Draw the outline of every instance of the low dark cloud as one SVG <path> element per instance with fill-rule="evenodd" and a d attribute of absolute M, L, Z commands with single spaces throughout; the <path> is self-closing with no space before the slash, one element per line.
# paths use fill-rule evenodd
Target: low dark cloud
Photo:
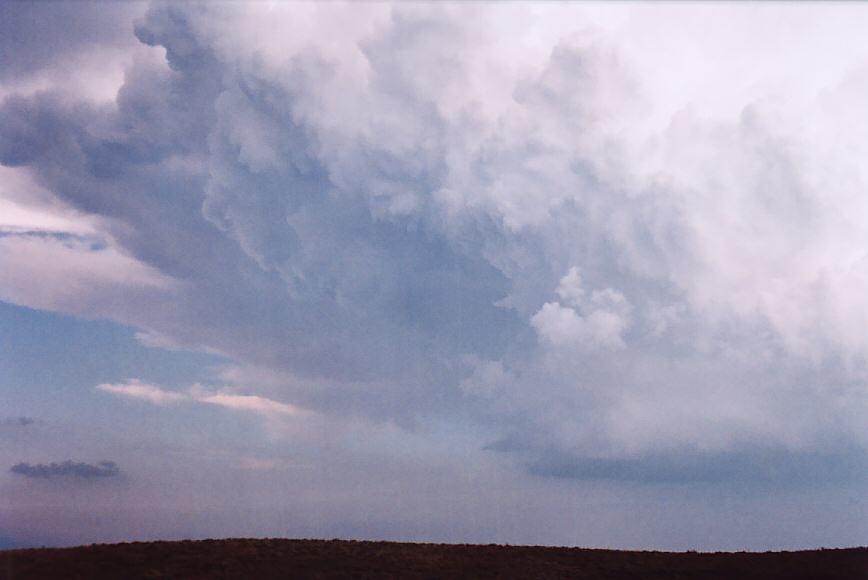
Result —
<path fill-rule="evenodd" d="M 587 480 L 607 480 L 649 484 L 718 483 L 773 484 L 777 486 L 796 487 L 813 486 L 834 482 L 840 483 L 862 479 L 868 471 L 868 455 L 858 451 L 847 453 L 799 452 L 783 450 L 739 450 L 724 452 L 690 452 L 665 454 L 661 453 L 629 457 L 601 458 L 572 456 L 561 453 L 548 453 L 528 467 L 531 473 L 538 476 Z"/>
<path fill-rule="evenodd" d="M 45 479 L 62 478 L 94 479 L 118 476 L 121 472 L 114 461 L 100 461 L 96 465 L 68 460 L 59 463 L 53 462 L 49 464 L 31 464 L 22 462 L 11 467 L 10 471 L 28 478 Z"/>

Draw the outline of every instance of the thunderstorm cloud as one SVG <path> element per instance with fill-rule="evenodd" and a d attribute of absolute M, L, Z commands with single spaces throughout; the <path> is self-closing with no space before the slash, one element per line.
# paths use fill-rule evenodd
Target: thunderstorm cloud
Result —
<path fill-rule="evenodd" d="M 643 485 L 725 486 L 756 482 L 805 491 L 860 484 L 868 443 L 868 108 L 868 45 L 862 39 L 868 13 L 862 6 L 509 4 L 151 3 L 3 4 L 0 39 L 0 179 L 0 300 L 11 305 L 132 327 L 139 348 L 220 357 L 206 378 L 146 376 L 118 363 L 79 391 L 129 418 L 130 429 L 159 433 L 172 420 L 220 426 L 185 430 L 191 447 L 209 440 L 215 462 L 259 433 L 239 422 L 256 417 L 272 442 L 369 450 L 376 457 L 477 453 L 463 465 L 496 465 L 528 487 L 606 481 Z M 13 466 L 12 473 L 30 477 L 114 477 L 117 465 L 64 463 Z M 243 455 L 237 465 L 290 465 Z M 167 470 L 181 490 L 197 478 Z M 108 420 L 86 407 L 81 422 Z M 378 469 L 362 466 L 360 481 Z M 154 473 L 148 456 L 140 471 Z"/>

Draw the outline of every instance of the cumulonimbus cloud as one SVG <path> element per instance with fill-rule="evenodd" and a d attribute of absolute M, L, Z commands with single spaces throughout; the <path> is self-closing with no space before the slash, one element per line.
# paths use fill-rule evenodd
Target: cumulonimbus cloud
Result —
<path fill-rule="evenodd" d="M 7 96 L 0 107 L 0 162 L 26 172 L 68 207 L 98 219 L 106 250 L 18 239 L 2 242 L 0 293 L 6 300 L 129 324 L 165 345 L 224 354 L 250 375 L 264 376 L 261 395 L 213 394 L 195 400 L 261 412 L 305 408 L 407 423 L 461 409 L 464 418 L 493 426 L 522 453 L 617 459 L 640 453 L 705 453 L 718 457 L 758 442 L 794 453 L 840 441 L 864 447 L 868 405 L 864 392 L 868 282 L 866 208 L 862 98 L 867 54 L 818 32 L 796 37 L 767 13 L 755 26 L 783 35 L 779 44 L 737 51 L 702 27 L 672 30 L 673 45 L 658 49 L 632 22 L 667 28 L 679 19 L 644 12 L 620 25 L 581 7 L 363 6 L 346 20 L 335 5 L 220 5 L 154 5 L 136 24 L 134 33 L 149 56 L 132 61 L 115 98 L 103 103 L 55 90 Z M 99 388 L 163 405 L 192 396 L 132 383 Z M 90 267 L 104 284 L 55 285 L 57 267 L 37 258 L 69 255 L 66 270 L 84 282 Z M 720 12 L 737 27 L 749 15 L 734 8 Z M 834 65 L 811 61 L 816 53 L 835 54 Z M 15 248 L 28 249 L 27 264 L 15 259 Z M 791 17 L 807 26 L 811 15 L 801 12 Z M 739 59 L 753 54 L 749 75 Z M 842 20 L 843 35 L 857 32 Z"/>

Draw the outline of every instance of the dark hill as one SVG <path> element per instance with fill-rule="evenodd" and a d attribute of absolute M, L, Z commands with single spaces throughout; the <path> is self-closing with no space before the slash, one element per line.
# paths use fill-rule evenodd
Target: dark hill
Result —
<path fill-rule="evenodd" d="M 868 580 L 868 548 L 756 553 L 695 553 L 645 552 L 566 548 L 487 545 L 457 545 L 343 541 L 256 539 L 216 540 L 113 544 L 72 548 L 12 550 L 0 552 L 0 580 L 24 580 L 48 578 L 79 579 L 140 579 L 149 578 L 180 579 L 231 578 L 260 579 L 283 578 L 403 578 L 423 579 L 466 578 L 681 579 L 788 579 Z"/>

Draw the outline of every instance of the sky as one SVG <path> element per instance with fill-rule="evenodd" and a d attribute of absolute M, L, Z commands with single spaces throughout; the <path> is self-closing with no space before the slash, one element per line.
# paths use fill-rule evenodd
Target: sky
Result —
<path fill-rule="evenodd" d="M 868 6 L 855 3 L 283 3 L 7 2 L 0 3 L 0 547 L 233 536 L 344 538 L 685 550 L 795 549 L 868 545 L 868 108 Z"/>

